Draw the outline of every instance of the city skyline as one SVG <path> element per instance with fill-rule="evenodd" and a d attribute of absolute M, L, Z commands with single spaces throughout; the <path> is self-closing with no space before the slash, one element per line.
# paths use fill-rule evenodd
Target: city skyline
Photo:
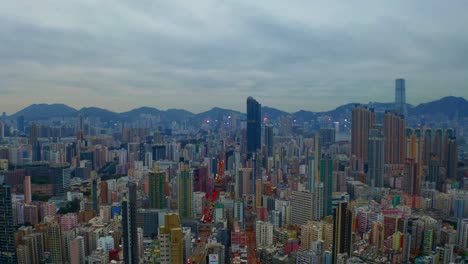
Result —
<path fill-rule="evenodd" d="M 206 110 L 206 102 L 217 102 L 225 108 L 240 110 L 244 108 L 241 102 L 250 95 L 261 100 L 263 105 L 273 105 L 286 111 L 305 109 L 319 111 L 331 109 L 346 102 L 393 101 L 395 78 L 406 78 L 407 101 L 416 104 L 447 95 L 467 97 L 466 76 L 467 67 L 465 57 L 468 38 L 464 33 L 466 3 L 454 2 L 449 4 L 430 1 L 420 4 L 400 1 L 389 3 L 303 3 L 294 5 L 277 2 L 262 3 L 201 1 L 196 4 L 180 1 L 165 3 L 77 2 L 57 3 L 51 1 L 38 3 L 9 2 L 4 4 L 0 13 L 0 39 L 4 44 L 0 49 L 0 79 L 2 111 L 17 112 L 18 106 L 36 103 L 63 103 L 78 108 L 85 106 L 100 106 L 118 112 L 145 105 L 161 108 L 181 108 L 196 112 Z M 434 20 L 432 14 L 437 11 L 441 20 Z M 34 14 L 23 13 L 29 9 L 35 10 Z"/>

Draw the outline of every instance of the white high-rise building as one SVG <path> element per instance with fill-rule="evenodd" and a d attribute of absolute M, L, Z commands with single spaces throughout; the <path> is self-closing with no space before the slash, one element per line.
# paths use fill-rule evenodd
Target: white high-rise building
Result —
<path fill-rule="evenodd" d="M 293 191 L 291 197 L 291 225 L 302 225 L 313 219 L 313 203 L 314 205 L 313 198 L 313 193 L 309 192 L 305 192 Z"/>
<path fill-rule="evenodd" d="M 109 252 L 114 249 L 114 238 L 111 236 L 107 236 L 105 237 L 100 237 L 98 240 L 98 247 L 103 249 L 102 250 L 105 252 L 108 260 Z"/>
<path fill-rule="evenodd" d="M 273 224 L 269 222 L 257 221 L 256 224 L 256 231 L 255 229 L 256 235 L 256 243 L 257 247 L 267 247 L 272 245 L 273 243 Z"/>

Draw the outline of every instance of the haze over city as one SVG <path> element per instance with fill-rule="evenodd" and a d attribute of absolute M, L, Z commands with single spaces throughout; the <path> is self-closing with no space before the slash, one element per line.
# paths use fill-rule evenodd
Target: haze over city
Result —
<path fill-rule="evenodd" d="M 2 2 L 0 9 L 0 264 L 464 264 L 468 263 L 468 23 L 467 1 L 332 1 L 165 1 L 57 0 L 29 1 Z"/>
<path fill-rule="evenodd" d="M 370 101 L 389 102 L 393 100 L 393 80 L 399 77 L 407 79 L 408 103 L 415 104 L 431 101 L 449 95 L 467 97 L 468 65 L 467 3 L 463 1 L 395 1 L 380 3 L 373 1 L 347 2 L 321 2 L 299 1 L 292 3 L 281 1 L 204 1 L 39 1 L 4 1 L 0 10 L 0 111 L 13 113 L 32 103 L 64 103 L 73 107 L 97 106 L 120 112 L 142 106 L 150 106 L 162 109 L 181 108 L 194 112 L 201 112 L 221 104 L 226 108 L 243 111 L 242 101 L 251 94 L 267 105 L 291 112 L 301 110 L 325 111 L 350 102 L 366 103 Z"/>

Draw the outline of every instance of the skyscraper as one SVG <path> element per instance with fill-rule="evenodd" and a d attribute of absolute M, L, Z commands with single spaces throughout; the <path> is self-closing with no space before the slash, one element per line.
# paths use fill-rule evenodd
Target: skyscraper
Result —
<path fill-rule="evenodd" d="M 162 209 L 166 207 L 166 179 L 165 172 L 150 172 L 149 175 L 149 192 L 150 206 L 151 208 Z"/>
<path fill-rule="evenodd" d="M 405 79 L 396 79 L 395 82 L 395 111 L 399 114 L 405 116 L 403 117 L 407 117 L 406 98 Z"/>
<path fill-rule="evenodd" d="M 381 188 L 384 184 L 383 180 L 384 172 L 384 155 L 385 153 L 384 148 L 385 146 L 383 133 L 381 125 L 374 125 L 369 134 L 369 145 L 368 158 L 369 162 L 368 167 L 368 173 L 367 177 L 366 184 L 372 187 L 377 187 Z"/>
<path fill-rule="evenodd" d="M 13 221 L 13 216 L 11 195 L 11 191 L 10 186 L 4 184 L 2 176 L 0 176 L 0 263 L 17 263 L 16 254 L 14 238 L 14 233 L 15 231 Z"/>
<path fill-rule="evenodd" d="M 247 100 L 247 155 L 249 159 L 255 151 L 261 148 L 261 105 L 252 97 L 248 97 Z"/>
<path fill-rule="evenodd" d="M 327 216 L 332 214 L 332 192 L 333 184 L 332 186 L 333 165 L 333 161 L 331 157 L 329 156 L 324 156 L 320 161 L 320 180 L 323 184 L 323 216 Z"/>
<path fill-rule="evenodd" d="M 136 201 L 137 197 L 136 192 L 136 184 L 133 182 L 128 182 L 128 190 L 126 199 L 122 203 L 122 210 L 123 244 L 124 262 L 130 264 L 138 264 L 138 253 L 137 240 L 138 242 L 136 219 Z"/>
<path fill-rule="evenodd" d="M 185 165 L 183 171 L 180 171 L 178 177 L 178 207 L 179 215 L 180 219 L 191 219 L 193 210 L 192 202 L 193 198 L 193 183 L 192 174 L 187 165 Z"/>
<path fill-rule="evenodd" d="M 361 106 L 358 106 L 352 110 L 352 125 L 351 154 L 356 156 L 356 158 L 365 162 L 368 158 L 368 145 L 369 131 L 372 127 L 375 119 L 374 111 Z"/>
<path fill-rule="evenodd" d="M 345 202 L 340 202 L 334 213 L 334 221 L 333 234 L 334 238 L 333 253 L 333 264 L 338 263 L 338 256 L 343 254 L 349 257 L 350 255 L 352 239 L 352 213 L 348 208 L 348 204 Z"/>
<path fill-rule="evenodd" d="M 405 122 L 403 117 L 392 112 L 386 112 L 384 115 L 384 123 L 383 125 L 385 141 L 385 164 L 404 164 L 406 157 L 406 139 Z"/>

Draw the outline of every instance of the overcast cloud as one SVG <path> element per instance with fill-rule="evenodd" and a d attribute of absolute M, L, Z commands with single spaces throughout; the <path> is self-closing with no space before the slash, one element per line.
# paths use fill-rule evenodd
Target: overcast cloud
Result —
<path fill-rule="evenodd" d="M 348 102 L 392 101 L 394 94 L 394 79 L 401 77 L 407 79 L 407 102 L 415 104 L 450 95 L 468 97 L 468 1 L 324 1 L 218 1 L 141 1 L 92 0 L 66 1 L 19 1 L 2 1 L 0 12 L 0 111 L 15 112 L 32 103 L 64 103 L 73 107 L 96 106 L 122 112 L 143 105 L 161 109 L 181 108 L 199 113 L 215 106 L 245 111 L 245 99 L 251 95 L 263 104 L 288 111 L 307 110 L 328 110 Z"/>

